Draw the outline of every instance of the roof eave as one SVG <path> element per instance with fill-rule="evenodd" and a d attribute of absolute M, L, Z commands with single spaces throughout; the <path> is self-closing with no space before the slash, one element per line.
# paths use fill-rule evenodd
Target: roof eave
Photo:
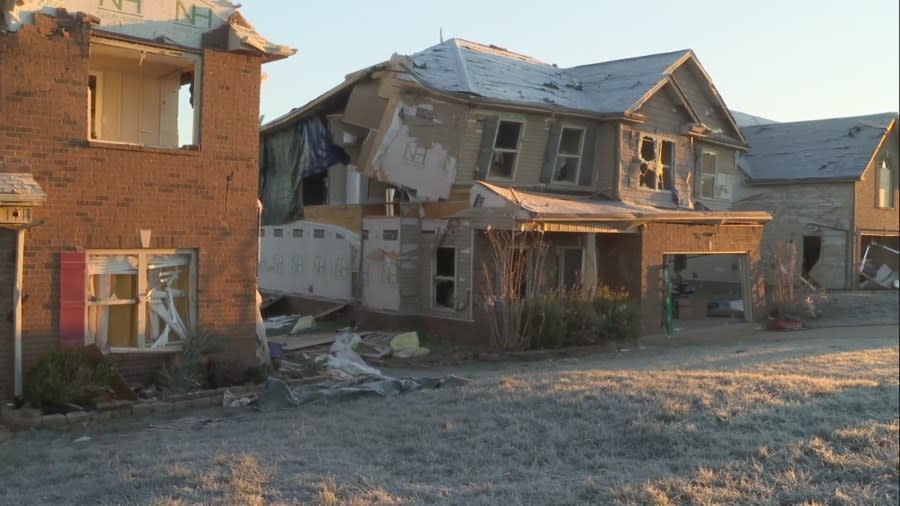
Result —
<path fill-rule="evenodd" d="M 304 105 L 277 118 L 268 123 L 264 124 L 260 129 L 260 136 L 288 126 L 304 118 L 330 100 L 349 89 L 360 81 L 372 75 L 374 72 L 383 68 L 386 62 L 383 62 L 347 75 L 344 81 Z"/>

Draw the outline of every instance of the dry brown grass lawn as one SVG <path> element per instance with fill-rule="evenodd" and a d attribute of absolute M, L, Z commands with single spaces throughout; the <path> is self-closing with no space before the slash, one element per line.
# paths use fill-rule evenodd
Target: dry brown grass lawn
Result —
<path fill-rule="evenodd" d="M 148 421 L 125 421 L 91 429 L 92 441 L 75 445 L 72 433 L 37 432 L 20 436 L 0 447 L 0 502 L 7 504 L 310 504 L 318 505 L 507 504 L 898 504 L 898 411 L 900 407 L 897 329 L 868 330 L 865 335 L 821 337 L 808 333 L 777 342 L 693 346 L 527 364 L 475 365 L 462 369 L 474 382 L 463 388 L 419 392 L 400 397 L 317 405 L 268 414 L 216 409 L 204 414 L 226 420 L 199 430 L 157 432 L 144 430 Z"/>

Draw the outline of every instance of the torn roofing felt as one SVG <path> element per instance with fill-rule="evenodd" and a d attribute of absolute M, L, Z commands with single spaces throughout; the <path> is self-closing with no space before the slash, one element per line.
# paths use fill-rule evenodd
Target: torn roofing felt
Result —
<path fill-rule="evenodd" d="M 426 87 L 440 91 L 480 97 L 495 101 L 580 111 L 595 114 L 623 114 L 639 104 L 642 98 L 654 89 L 681 62 L 693 53 L 690 49 L 581 66 L 565 69 L 493 46 L 487 46 L 459 39 L 451 39 L 409 56 L 413 66 L 408 70 L 414 78 Z"/>
<path fill-rule="evenodd" d="M 897 113 L 883 113 L 874 115 L 761 125 L 744 127 L 742 131 L 751 146 L 750 152 L 742 158 L 740 164 L 749 177 L 751 182 L 819 180 L 859 180 L 889 126 L 897 120 Z"/>

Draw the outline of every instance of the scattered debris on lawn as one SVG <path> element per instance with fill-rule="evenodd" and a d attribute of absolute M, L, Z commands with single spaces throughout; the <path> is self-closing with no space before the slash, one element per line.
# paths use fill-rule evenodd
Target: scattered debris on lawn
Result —
<path fill-rule="evenodd" d="M 257 409 L 264 412 L 290 407 L 294 407 L 313 402 L 332 400 L 344 400 L 373 395 L 384 397 L 402 394 L 426 388 L 433 389 L 465 385 L 470 381 L 454 376 L 447 376 L 439 378 L 396 378 L 380 375 L 366 375 L 332 384 L 320 384 L 302 387 L 293 390 L 283 381 L 274 377 L 267 379 L 266 388 L 253 405 Z"/>

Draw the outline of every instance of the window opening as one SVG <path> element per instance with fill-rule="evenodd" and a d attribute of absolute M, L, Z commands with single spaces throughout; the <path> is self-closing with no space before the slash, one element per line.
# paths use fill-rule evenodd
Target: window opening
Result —
<path fill-rule="evenodd" d="M 582 268 L 582 250 L 574 248 L 566 248 L 561 251 L 560 257 L 560 265 L 559 270 L 561 274 L 560 279 L 560 287 L 566 289 L 571 289 L 580 285 L 581 279 L 580 279 Z"/>
<path fill-rule="evenodd" d="M 489 176 L 503 178 L 512 178 L 515 171 L 517 161 L 519 142 L 523 125 L 521 122 L 501 120 L 498 125 L 497 133 L 494 142 L 492 160 L 490 166 Z"/>
<path fill-rule="evenodd" d="M 574 183 L 578 182 L 578 176 L 580 169 L 583 146 L 583 140 L 584 130 L 577 128 L 563 128 L 561 132 L 558 148 L 553 180 L 561 182 Z"/>
<path fill-rule="evenodd" d="M 668 190 L 674 187 L 674 158 L 675 146 L 673 142 L 654 139 L 649 136 L 645 136 L 640 139 L 639 154 L 641 160 L 639 186 L 656 190 Z"/>
<path fill-rule="evenodd" d="M 455 308 L 456 254 L 456 249 L 452 247 L 438 247 L 435 254 L 434 287 L 434 302 L 435 307 Z"/>
<path fill-rule="evenodd" d="M 894 186 L 893 179 L 894 181 L 893 167 L 889 164 L 887 160 L 882 160 L 878 167 L 877 178 L 877 207 L 882 208 L 894 208 L 894 194 L 893 190 Z"/>
<path fill-rule="evenodd" d="M 87 262 L 87 323 L 86 344 L 95 344 L 102 349 L 131 348 L 162 348 L 182 342 L 194 327 L 193 319 L 196 312 L 195 288 L 193 278 L 196 268 L 195 255 L 190 253 L 160 254 L 123 252 L 122 254 L 107 254 L 89 255 Z"/>
<path fill-rule="evenodd" d="M 199 112 L 193 91 L 201 60 L 199 55 L 154 47 L 104 39 L 92 40 L 87 85 L 88 138 L 94 140 L 176 148 L 180 145 L 195 145 L 199 143 Z"/>

